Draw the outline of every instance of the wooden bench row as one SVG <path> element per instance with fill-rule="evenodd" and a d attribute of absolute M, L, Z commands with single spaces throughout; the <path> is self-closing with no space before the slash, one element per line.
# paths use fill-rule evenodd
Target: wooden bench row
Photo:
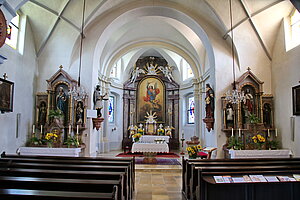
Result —
<path fill-rule="evenodd" d="M 207 160 L 183 159 L 182 190 L 183 195 L 188 199 L 199 199 L 203 200 L 212 199 L 217 199 L 219 200 L 228 198 L 228 196 L 221 193 L 220 191 L 230 191 L 227 189 L 231 188 L 232 191 L 238 191 L 235 193 L 239 193 L 238 184 L 231 185 L 217 184 L 213 181 L 214 182 L 209 182 L 213 176 L 232 175 L 236 176 L 245 174 L 249 175 L 250 174 L 275 175 L 295 174 L 300 173 L 300 158 L 295 158 L 293 159 L 239 159 L 237 160 L 233 159 L 227 160 L 223 159 Z M 243 188 L 243 191 L 247 191 L 245 185 L 241 184 L 240 188 Z M 298 186 L 295 182 L 292 186 L 287 186 L 290 188 Z M 236 198 L 244 199 L 245 197 L 242 195 Z M 257 188 L 259 184 L 256 184 L 252 187 Z M 246 199 L 254 199 L 248 196 Z M 215 189 L 209 189 L 209 187 L 213 188 Z M 285 188 L 286 184 L 282 187 Z M 249 184 L 246 186 L 249 188 Z"/>
<path fill-rule="evenodd" d="M 81 199 L 131 199 L 133 194 L 134 186 L 134 174 L 135 166 L 134 159 L 92 158 L 47 157 L 43 156 L 26 156 L 8 155 L 2 154 L 0 161 L 0 176 L 1 190 L 0 195 L 6 198 L 10 194 L 12 197 L 18 195 L 18 199 L 42 199 L 46 195 L 48 199 L 69 199 L 68 195 L 72 198 L 78 194 L 75 199 L 80 199 L 85 192 L 87 196 Z M 55 195 L 56 190 L 60 195 Z M 6 191 L 11 190 L 11 192 Z"/>

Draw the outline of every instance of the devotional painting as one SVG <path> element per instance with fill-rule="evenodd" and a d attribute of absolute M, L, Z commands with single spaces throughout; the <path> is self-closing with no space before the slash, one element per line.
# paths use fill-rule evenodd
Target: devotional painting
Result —
<path fill-rule="evenodd" d="M 163 123 L 165 118 L 165 87 L 161 80 L 157 78 L 150 77 L 144 79 L 140 82 L 138 87 L 137 104 L 137 118 L 139 123 L 144 123 L 146 119 L 147 118 L 144 117 L 149 115 L 150 111 L 152 111 L 152 113 L 156 113 L 156 117 L 157 116 L 155 120 L 159 123 Z"/>
<path fill-rule="evenodd" d="M 13 95 L 14 83 L 0 78 L 0 111 L 3 112 L 12 112 L 13 110 Z"/>

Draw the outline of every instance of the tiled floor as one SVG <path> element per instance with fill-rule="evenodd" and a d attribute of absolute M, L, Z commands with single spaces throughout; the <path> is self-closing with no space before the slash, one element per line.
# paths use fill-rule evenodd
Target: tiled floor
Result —
<path fill-rule="evenodd" d="M 135 165 L 136 169 L 135 191 L 133 200 L 185 200 L 181 193 L 182 183 L 181 171 L 182 169 L 181 165 Z M 121 152 L 117 152 L 112 151 L 112 152 L 104 154 L 98 156 L 113 157 Z M 181 158 L 177 159 L 181 162 Z"/>

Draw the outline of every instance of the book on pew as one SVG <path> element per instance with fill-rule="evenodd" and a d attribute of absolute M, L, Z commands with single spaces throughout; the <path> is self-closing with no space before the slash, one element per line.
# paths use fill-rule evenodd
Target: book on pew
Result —
<path fill-rule="evenodd" d="M 253 182 L 267 182 L 267 180 L 265 179 L 263 175 L 249 175 L 249 176 Z"/>
<path fill-rule="evenodd" d="M 246 183 L 247 182 L 252 182 L 251 178 L 247 175 L 244 175 L 243 177 Z"/>
<path fill-rule="evenodd" d="M 229 176 L 223 176 L 224 182 L 227 183 L 233 183 L 232 177 L 228 175 Z"/>
<path fill-rule="evenodd" d="M 225 183 L 225 182 L 222 176 L 213 176 L 216 183 Z"/>
<path fill-rule="evenodd" d="M 295 178 L 291 177 L 289 177 L 289 181 L 291 182 L 295 182 L 297 180 Z"/>
<path fill-rule="evenodd" d="M 300 174 L 293 174 L 293 178 L 294 177 L 296 181 L 300 181 Z"/>
<path fill-rule="evenodd" d="M 265 178 L 267 181 L 268 182 L 279 182 L 279 181 L 276 176 L 265 176 Z"/>
<path fill-rule="evenodd" d="M 281 182 L 289 182 L 290 180 L 291 179 L 287 176 L 277 176 L 277 177 L 280 181 Z"/>
<path fill-rule="evenodd" d="M 245 183 L 246 182 L 243 177 L 232 177 L 233 182 L 236 183 Z"/>

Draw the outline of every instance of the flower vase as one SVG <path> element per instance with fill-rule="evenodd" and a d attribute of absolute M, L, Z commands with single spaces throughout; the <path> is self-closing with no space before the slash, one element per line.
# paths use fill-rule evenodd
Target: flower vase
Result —
<path fill-rule="evenodd" d="M 139 138 L 134 138 L 134 142 L 139 142 Z"/>

